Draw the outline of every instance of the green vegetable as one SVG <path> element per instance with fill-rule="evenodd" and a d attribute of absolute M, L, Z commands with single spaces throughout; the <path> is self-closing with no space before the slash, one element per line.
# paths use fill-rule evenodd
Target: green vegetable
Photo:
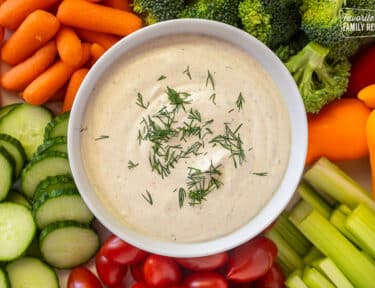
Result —
<path fill-rule="evenodd" d="M 286 287 L 291 288 L 308 288 L 308 286 L 306 285 L 302 279 L 302 272 L 299 270 L 298 270 L 294 272 L 286 279 L 285 283 Z"/>
<path fill-rule="evenodd" d="M 300 21 L 299 6 L 299 1 L 289 0 L 270 1 L 266 0 L 245 0 L 239 4 L 238 11 L 239 16 L 244 30 L 272 48 L 276 47 L 282 43 L 286 42 L 296 33 L 299 28 Z"/>
<path fill-rule="evenodd" d="M 356 239 L 355 238 L 350 231 L 346 228 L 345 224 L 347 217 L 341 210 L 337 209 L 335 209 L 331 215 L 330 219 L 329 219 L 331 224 L 337 228 L 341 233 L 354 243 L 356 243 Z"/>
<path fill-rule="evenodd" d="M 346 58 L 333 62 L 326 59 L 326 58 L 330 50 L 314 42 L 310 42 L 298 53 L 290 58 L 286 64 L 287 68 L 292 74 L 300 91 L 307 112 L 318 113 L 322 107 L 336 98 L 340 98 L 347 88 L 350 66 L 350 64 Z"/>
<path fill-rule="evenodd" d="M 183 9 L 179 15 L 179 17 L 184 18 L 199 18 L 213 20 L 229 24 L 229 25 L 238 26 L 239 22 L 238 11 L 238 5 L 241 0 L 195 0 L 190 3 Z"/>
<path fill-rule="evenodd" d="M 184 6 L 184 0 L 134 0 L 133 11 L 139 14 L 147 25 L 154 24 L 158 22 L 164 21 L 177 18 L 178 15 Z"/>
<path fill-rule="evenodd" d="M 323 275 L 317 270 L 315 268 L 311 267 L 306 267 L 304 270 L 302 279 L 309 288 L 335 288 L 335 286 Z"/>
<path fill-rule="evenodd" d="M 329 217 L 331 213 L 331 209 L 330 206 L 326 203 L 324 199 L 317 194 L 310 186 L 303 182 L 300 182 L 302 183 L 298 186 L 297 191 L 301 197 L 303 199 L 326 218 L 330 218 Z"/>
<path fill-rule="evenodd" d="M 309 40 L 305 33 L 301 31 L 298 31 L 287 43 L 283 43 L 277 47 L 273 49 L 274 53 L 284 62 L 287 62 L 288 59 L 298 53 L 301 50 L 309 43 Z"/>
<path fill-rule="evenodd" d="M 355 8 L 359 8 L 364 9 L 374 10 L 375 4 L 375 0 L 347 0 L 347 7 Z"/>
<path fill-rule="evenodd" d="M 307 253 L 303 259 L 304 263 L 307 264 L 311 264 L 315 261 L 324 257 L 324 256 L 316 247 L 312 247 L 308 253 Z"/>
<path fill-rule="evenodd" d="M 312 264 L 317 270 L 323 274 L 336 286 L 342 288 L 354 288 L 354 287 L 342 272 L 338 268 L 333 261 L 329 258 L 325 258 L 316 261 Z"/>

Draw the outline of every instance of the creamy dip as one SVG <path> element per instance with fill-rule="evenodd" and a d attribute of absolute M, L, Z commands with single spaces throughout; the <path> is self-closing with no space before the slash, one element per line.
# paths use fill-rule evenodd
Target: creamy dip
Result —
<path fill-rule="evenodd" d="M 158 39 L 127 54 L 112 67 L 96 86 L 87 109 L 82 129 L 82 152 L 85 170 L 94 190 L 112 213 L 133 229 L 150 236 L 168 241 L 193 242 L 214 239 L 232 232 L 245 224 L 257 214 L 270 199 L 280 183 L 286 169 L 289 157 L 290 137 L 289 120 L 286 107 L 275 83 L 263 68 L 245 52 L 223 41 L 203 36 L 185 35 Z"/>

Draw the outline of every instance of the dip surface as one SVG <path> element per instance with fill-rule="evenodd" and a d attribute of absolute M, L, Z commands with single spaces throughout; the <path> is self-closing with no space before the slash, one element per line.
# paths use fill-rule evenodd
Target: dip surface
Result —
<path fill-rule="evenodd" d="M 280 183 L 288 164 L 290 144 L 290 131 L 288 114 L 281 95 L 272 79 L 262 67 L 245 52 L 223 41 L 203 36 L 184 35 L 159 39 L 127 54 L 108 70 L 95 87 L 82 124 L 81 149 L 86 173 L 94 190 L 112 213 L 133 229 L 149 236 L 168 241 L 191 242 L 215 239 L 230 233 L 244 225 L 259 212 L 270 199 Z M 158 132 L 165 133 L 160 139 L 155 136 Z M 174 163 L 170 166 L 165 158 Z M 151 123 L 155 124 L 159 129 L 152 127 Z"/>

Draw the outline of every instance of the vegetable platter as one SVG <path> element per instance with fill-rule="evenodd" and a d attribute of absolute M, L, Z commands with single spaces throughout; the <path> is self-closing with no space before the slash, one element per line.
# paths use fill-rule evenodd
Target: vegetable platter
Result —
<path fill-rule="evenodd" d="M 128 0 L 0 0 L 1 64 L 0 154 L 1 176 L 5 184 L 0 189 L 0 216 L 8 225 L 0 236 L 0 242 L 8 249 L 0 249 L 0 288 L 17 287 L 42 287 L 104 287 L 127 288 L 268 287 L 371 287 L 375 281 L 374 249 L 375 225 L 375 111 L 375 38 L 364 34 L 341 34 L 340 12 L 349 10 L 352 15 L 364 10 L 375 15 L 375 2 L 359 0 L 344 1 L 292 0 L 274 1 L 258 0 L 170 1 Z M 304 177 L 290 206 L 269 229 L 254 239 L 230 251 L 201 259 L 175 259 L 148 254 L 111 235 L 93 216 L 81 198 L 70 175 L 66 151 L 66 129 L 71 108 L 80 85 L 91 67 L 109 48 L 123 37 L 147 25 L 175 18 L 201 18 L 219 21 L 238 27 L 256 37 L 276 53 L 294 77 L 308 113 L 309 131 L 309 144 Z M 259 253 L 261 260 L 247 256 Z"/>

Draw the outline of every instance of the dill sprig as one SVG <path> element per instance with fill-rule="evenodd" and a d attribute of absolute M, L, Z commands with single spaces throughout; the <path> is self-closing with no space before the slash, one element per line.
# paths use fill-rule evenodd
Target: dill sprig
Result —
<path fill-rule="evenodd" d="M 146 106 L 145 102 L 144 104 L 143 97 L 143 95 L 139 92 L 138 91 L 136 104 L 142 108 L 147 109 L 149 107 L 150 103 L 149 101 Z"/>
<path fill-rule="evenodd" d="M 189 112 L 188 119 L 195 121 L 202 122 L 202 120 L 200 112 L 196 109 L 191 108 Z"/>
<path fill-rule="evenodd" d="M 129 160 L 128 163 L 128 169 L 130 170 L 135 168 L 140 164 L 138 163 L 134 163 L 133 161 Z"/>
<path fill-rule="evenodd" d="M 268 174 L 268 172 L 254 172 L 251 174 L 258 176 L 267 176 Z"/>
<path fill-rule="evenodd" d="M 215 90 L 215 82 L 213 76 L 210 71 L 209 69 L 208 71 L 206 81 L 206 88 L 210 82 L 211 85 L 213 90 Z"/>
<path fill-rule="evenodd" d="M 187 68 L 183 71 L 183 74 L 186 74 L 189 79 L 192 80 L 192 77 L 190 71 L 190 67 L 188 64 Z"/>
<path fill-rule="evenodd" d="M 242 165 L 245 160 L 245 153 L 243 147 L 243 143 L 239 133 L 239 131 L 242 126 L 242 124 L 241 124 L 234 130 L 231 129 L 228 123 L 225 123 L 225 133 L 221 135 L 218 135 L 208 142 L 213 144 L 213 146 L 219 145 L 230 152 L 230 157 L 231 159 L 232 157 L 235 168 L 237 168 L 238 164 Z"/>
<path fill-rule="evenodd" d="M 183 207 L 185 199 L 187 195 L 187 193 L 185 189 L 183 188 L 179 188 L 178 192 L 179 206 L 181 208 Z"/>
<path fill-rule="evenodd" d="M 166 92 L 168 96 L 168 98 L 171 104 L 175 106 L 175 110 L 179 111 L 178 110 L 181 106 L 185 112 L 185 105 L 187 104 L 191 104 L 191 100 L 186 99 L 190 96 L 192 96 L 188 93 L 184 92 L 178 92 L 175 90 L 169 87 L 167 87 L 167 91 Z"/>
<path fill-rule="evenodd" d="M 157 81 L 161 81 L 167 78 L 165 75 L 161 75 L 157 80 Z"/>
<path fill-rule="evenodd" d="M 238 109 L 239 112 L 243 107 L 244 102 L 245 104 L 245 100 L 242 94 L 242 93 L 241 91 L 236 101 L 236 105 Z"/>
<path fill-rule="evenodd" d="M 109 137 L 108 135 L 100 135 L 99 137 L 95 138 L 95 141 L 106 139 L 110 138 Z"/>
<path fill-rule="evenodd" d="M 210 95 L 209 99 L 215 106 L 216 104 L 216 93 L 214 93 Z"/>
<path fill-rule="evenodd" d="M 151 205 L 153 205 L 153 200 L 152 196 L 148 190 L 146 190 L 146 195 L 144 194 L 142 194 L 142 197 Z"/>

